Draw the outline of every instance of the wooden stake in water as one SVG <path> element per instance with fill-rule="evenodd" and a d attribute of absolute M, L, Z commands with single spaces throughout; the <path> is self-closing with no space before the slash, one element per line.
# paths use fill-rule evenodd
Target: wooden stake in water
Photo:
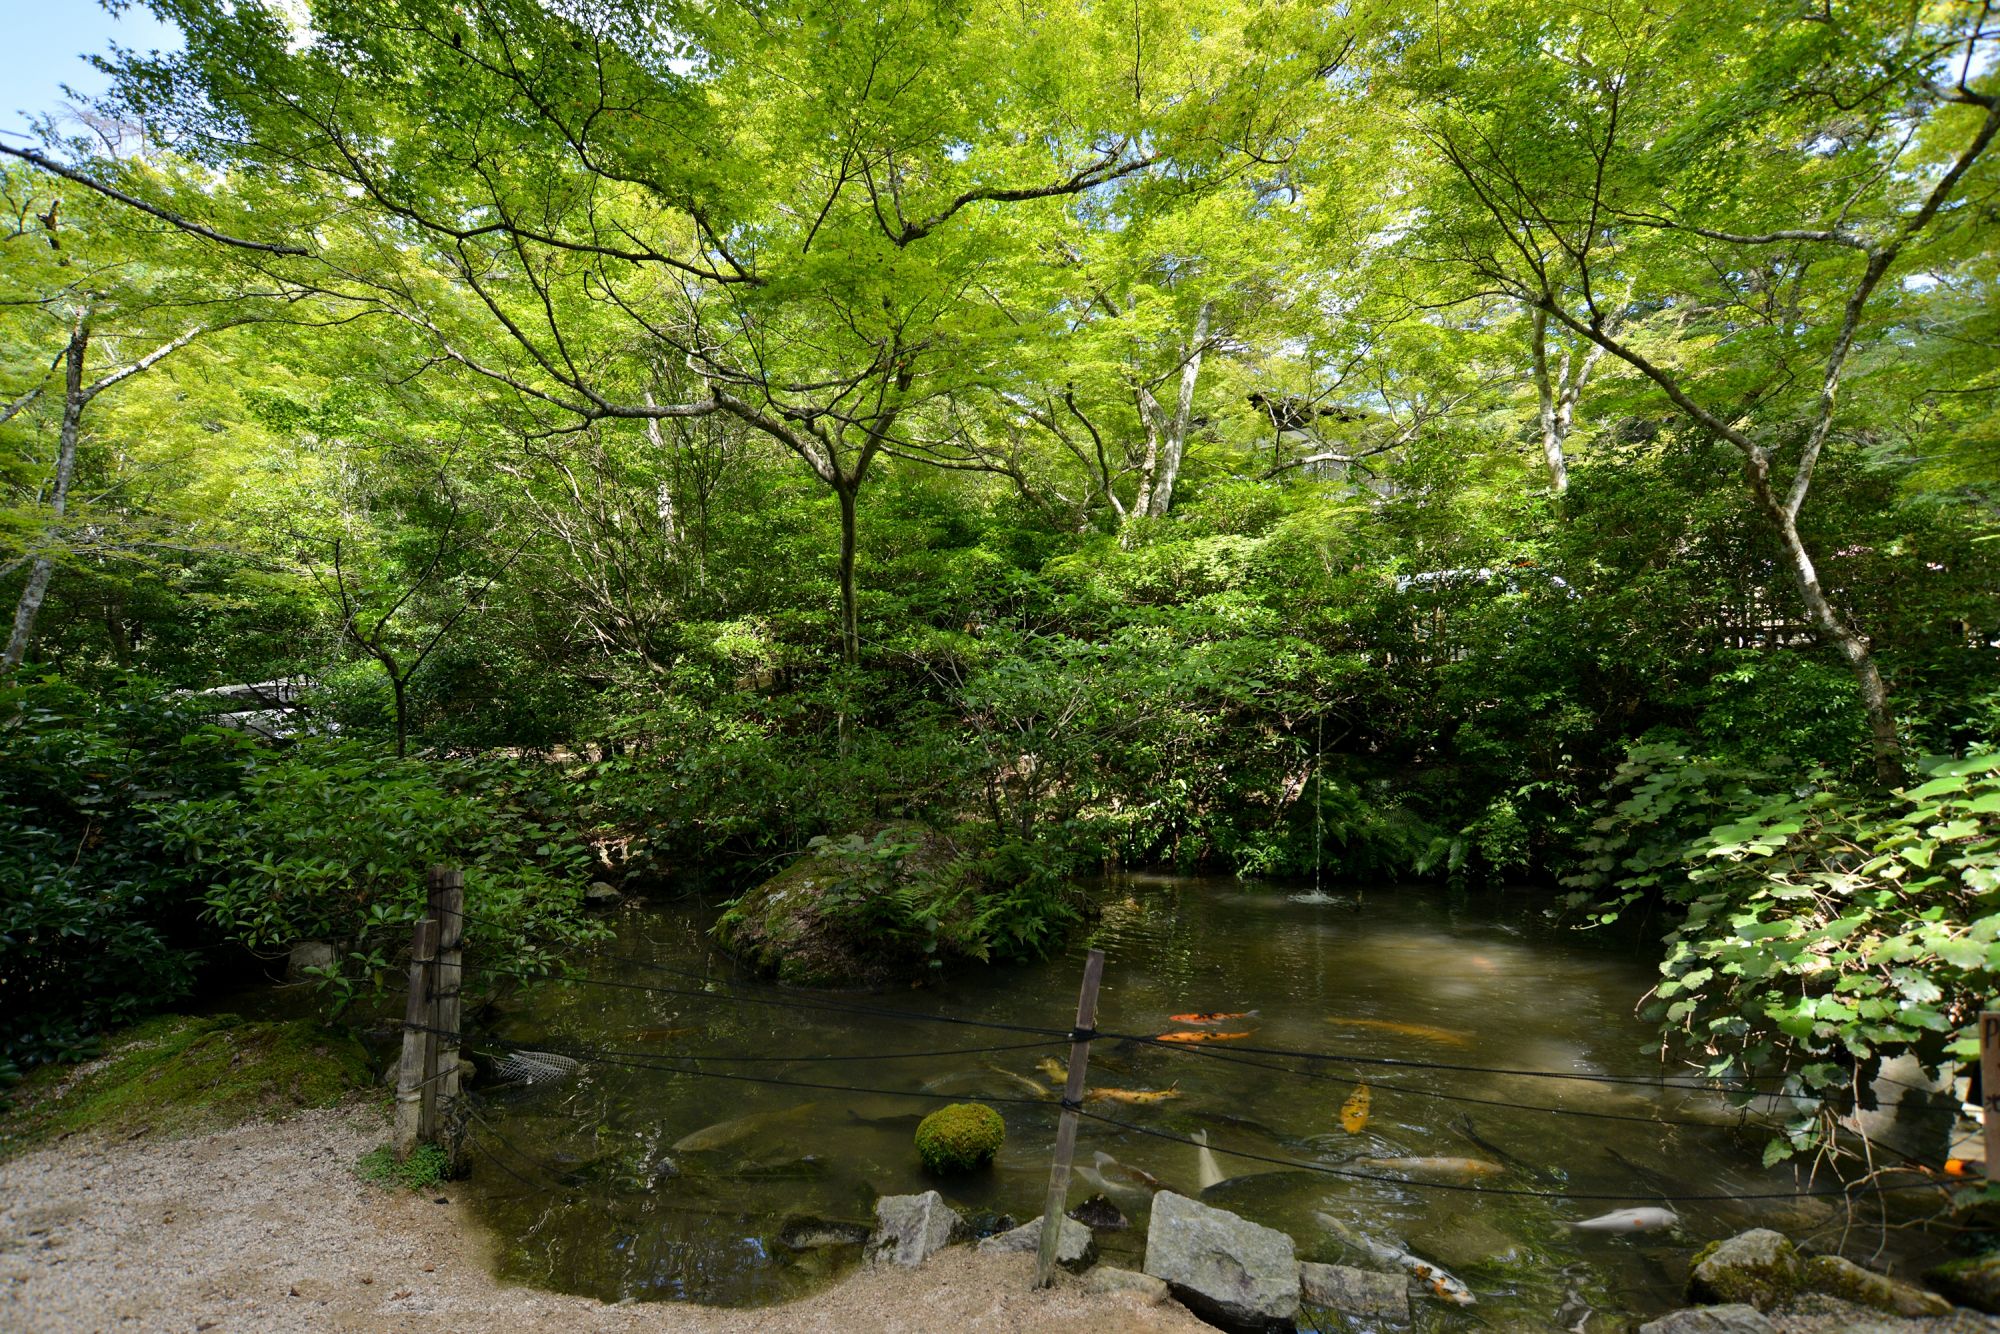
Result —
<path fill-rule="evenodd" d="M 1979 1017 L 1982 1121 L 1984 1125 L 1984 1172 L 1989 1183 L 2000 1179 L 2000 1011 L 1982 1011 Z"/>
<path fill-rule="evenodd" d="M 426 1065 L 435 1065 L 435 1036 L 429 1032 L 431 1015 L 431 980 L 435 954 L 436 922 L 428 918 L 417 923 L 413 935 L 404 1039 L 398 1073 L 393 1146 L 398 1160 L 405 1160 L 432 1130 L 426 1114 L 434 1110 L 434 1084 L 426 1081 Z"/>
<path fill-rule="evenodd" d="M 1077 1131 L 1077 1114 L 1084 1093 L 1090 1041 L 1087 1035 L 1094 1031 L 1098 992 L 1104 965 L 1103 951 L 1092 949 L 1088 954 L 1080 991 L 1056 1143 L 1042 1222 L 1034 1287 L 1043 1289 L 1052 1282 L 1065 1209 Z"/>
<path fill-rule="evenodd" d="M 447 1119 L 460 1093 L 460 1041 L 462 968 L 464 877 L 460 870 L 435 865 L 428 874 L 429 912 L 438 925 L 431 1027 L 440 1031 L 432 1035 L 436 1044 L 436 1100 L 445 1113 L 436 1118 L 440 1124 Z M 446 1152 L 457 1161 L 457 1134 L 444 1135 Z"/>

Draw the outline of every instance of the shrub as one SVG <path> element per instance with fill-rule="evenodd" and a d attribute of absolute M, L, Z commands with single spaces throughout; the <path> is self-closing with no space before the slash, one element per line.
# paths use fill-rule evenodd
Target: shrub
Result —
<path fill-rule="evenodd" d="M 1005 1138 L 1005 1123 L 998 1112 L 982 1103 L 949 1104 L 921 1120 L 915 1134 L 915 1144 L 919 1155 L 928 1171 L 942 1175 L 964 1174 L 989 1166 Z"/>
<path fill-rule="evenodd" d="M 149 814 L 155 806 L 185 798 L 202 799 L 237 782 L 253 743 L 240 735 L 207 725 L 193 706 L 167 697 L 152 683 L 135 679 L 98 695 L 50 679 L 0 689 L 0 1060 L 22 1066 L 89 1055 L 98 1033 L 180 999 L 192 985 L 198 932 L 195 883 L 164 849 Z"/>
<path fill-rule="evenodd" d="M 584 918 L 582 897 L 590 858 L 579 840 L 567 830 L 542 823 L 513 799 L 515 775 L 504 765 L 467 766 L 392 757 L 362 743 L 311 741 L 282 752 L 260 752 L 235 790 L 202 800 L 155 804 L 151 809 L 165 845 L 187 858 L 201 877 L 203 916 L 227 937 L 257 950 L 280 950 L 305 939 L 335 942 L 341 956 L 322 979 L 345 993 L 385 978 L 394 950 L 423 911 L 425 870 L 434 863 L 456 864 L 466 871 L 467 940 L 501 949 L 514 969 L 532 971 L 552 966 L 557 949 L 602 937 L 606 929 Z"/>
<path fill-rule="evenodd" d="M 432 1190 L 450 1177 L 450 1162 L 445 1152 L 436 1145 L 424 1144 L 416 1146 L 407 1159 L 398 1162 L 391 1147 L 385 1144 L 363 1155 L 356 1163 L 355 1172 L 362 1180 L 387 1187 L 399 1185 L 411 1191 Z"/>

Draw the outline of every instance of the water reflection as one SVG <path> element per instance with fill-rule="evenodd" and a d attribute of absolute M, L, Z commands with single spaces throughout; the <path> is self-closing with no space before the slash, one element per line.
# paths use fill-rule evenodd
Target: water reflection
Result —
<path fill-rule="evenodd" d="M 1836 1222 L 1831 1202 L 1797 1198 L 1681 1204 L 1685 1236 L 1577 1233 L 1575 1221 L 1670 1195 L 1783 1193 L 1794 1178 L 1759 1167 L 1760 1140 L 1720 1096 L 1654 1084 L 1603 1084 L 1461 1070 L 1332 1064 L 1309 1066 L 1241 1053 L 1247 1044 L 1461 1065 L 1575 1073 L 1648 1073 L 1647 1028 L 1631 1012 L 1652 978 L 1646 965 L 1542 923 L 1533 897 L 1453 898 L 1415 889 L 1313 896 L 1200 879 L 1137 876 L 1110 887 L 1095 931 L 1046 964 L 981 971 L 928 990 L 849 1000 L 869 1007 L 1067 1028 L 1085 947 L 1107 951 L 1099 1029 L 1146 1035 L 1183 1029 L 1168 1016 L 1189 1012 L 1256 1012 L 1217 1030 L 1251 1032 L 1247 1043 L 1191 1043 L 1183 1050 L 1111 1039 L 1092 1048 L 1091 1086 L 1136 1095 L 1089 1106 L 1131 1128 L 1084 1122 L 1072 1206 L 1099 1189 L 1132 1226 L 1098 1235 L 1108 1262 L 1138 1266 L 1150 1182 L 1194 1195 L 1205 1176 L 1197 1149 L 1144 1133 L 1212 1136 L 1218 1168 L 1204 1198 L 1295 1236 L 1302 1257 L 1376 1266 L 1328 1225 L 1403 1245 L 1454 1272 L 1478 1293 L 1477 1320 L 1500 1327 L 1589 1329 L 1602 1312 L 1659 1312 L 1677 1297 L 1695 1244 L 1762 1223 L 1797 1233 Z M 804 1294 L 856 1262 L 875 1196 L 933 1187 L 990 1227 L 1038 1213 L 1055 1125 L 1053 1045 L 898 1059 L 897 1052 L 1012 1046 L 1018 1035 L 825 1010 L 732 1004 L 720 981 L 710 997 L 551 984 L 506 1002 L 492 1028 L 503 1041 L 583 1044 L 635 1053 L 629 1064 L 594 1062 L 564 1085 L 488 1091 L 474 1133 L 484 1155 L 472 1185 L 511 1279 L 602 1297 L 764 1304 Z M 754 1079 L 985 1099 L 1002 1109 L 1009 1135 L 990 1174 L 944 1184 L 926 1179 L 910 1142 L 917 1119 L 937 1101 Z M 627 918 L 617 950 L 637 960 L 722 978 L 737 976 L 704 936 L 711 913 L 676 909 Z M 702 1063 L 705 1075 L 646 1067 L 648 1060 L 686 1052 L 746 1054 L 758 1061 Z M 1380 1163 L 1441 1157 L 1499 1164 L 1493 1177 Z M 640 985 L 690 985 L 641 966 L 594 964 L 593 973 Z M 1359 1078 L 1371 1088 L 1368 1124 L 1350 1134 L 1340 1115 Z M 1593 1201 L 1469 1192 L 1463 1185 L 1612 1197 Z M 1371 1180 L 1258 1161 L 1259 1157 L 1364 1172 Z M 1452 1328 L 1473 1318 L 1440 1306 L 1425 1319 Z"/>

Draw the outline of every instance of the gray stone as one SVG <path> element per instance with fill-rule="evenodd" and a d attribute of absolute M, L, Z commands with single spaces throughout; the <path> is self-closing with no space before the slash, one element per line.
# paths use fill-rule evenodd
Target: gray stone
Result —
<path fill-rule="evenodd" d="M 1140 1298 L 1148 1304 L 1156 1305 L 1165 1301 L 1169 1294 L 1168 1286 L 1164 1281 L 1145 1274 L 1108 1266 L 1096 1266 L 1083 1275 L 1082 1286 L 1085 1292 L 1098 1295 L 1131 1294 Z"/>
<path fill-rule="evenodd" d="M 1746 1303 L 1766 1312 L 1795 1294 L 1802 1278 L 1802 1262 L 1790 1240 L 1769 1229 L 1753 1229 L 1714 1245 L 1699 1253 L 1690 1280 L 1690 1295 L 1697 1301 L 1713 1303 Z"/>
<path fill-rule="evenodd" d="M 1168 1190 L 1154 1196 L 1143 1271 L 1168 1283 L 1175 1295 L 1200 1315 L 1226 1327 L 1254 1329 L 1290 1329 L 1299 1306 L 1299 1268 L 1290 1236 Z"/>
<path fill-rule="evenodd" d="M 612 885 L 603 881 L 593 881 L 587 888 L 584 896 L 586 906 L 593 908 L 613 908 L 622 903 L 625 897 L 622 892 Z"/>
<path fill-rule="evenodd" d="M 1035 1252 L 1039 1249 L 1043 1219 L 1038 1217 L 1025 1224 L 983 1239 L 977 1244 L 976 1251 L 983 1253 Z M 1063 1217 L 1058 1237 L 1056 1257 L 1058 1262 L 1065 1265 L 1082 1264 L 1090 1254 L 1094 1245 L 1093 1235 L 1086 1225 Z"/>
<path fill-rule="evenodd" d="M 288 954 L 286 970 L 287 981 L 310 981 L 307 969 L 332 967 L 336 960 L 336 950 L 334 945 L 326 941 L 308 940 L 294 944 Z"/>
<path fill-rule="evenodd" d="M 1408 1321 L 1410 1317 L 1407 1276 L 1399 1273 L 1381 1273 L 1338 1265 L 1304 1262 L 1299 1265 L 1301 1291 L 1305 1303 L 1366 1320 Z"/>
<path fill-rule="evenodd" d="M 876 1200 L 877 1231 L 867 1247 L 870 1260 L 914 1267 L 950 1243 L 962 1229 L 962 1221 L 935 1190 L 918 1195 L 887 1196 Z"/>
<path fill-rule="evenodd" d="M 1672 1312 L 1640 1327 L 1639 1334 L 1778 1334 L 1777 1327 L 1754 1307 L 1745 1303 L 1719 1306 L 1686 1309 Z"/>

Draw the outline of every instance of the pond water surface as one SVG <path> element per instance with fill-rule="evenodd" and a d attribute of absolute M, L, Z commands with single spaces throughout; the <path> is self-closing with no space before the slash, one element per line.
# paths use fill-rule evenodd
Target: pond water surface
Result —
<path fill-rule="evenodd" d="M 1470 1311 L 1423 1300 L 1419 1328 L 1617 1329 L 1676 1304 L 1695 1247 L 1755 1225 L 1836 1243 L 1847 1215 L 1828 1199 L 1797 1196 L 1793 1172 L 1760 1167 L 1761 1135 L 1719 1094 L 1652 1083 L 1611 1084 L 1448 1069 L 1311 1064 L 1240 1053 L 1247 1044 L 1520 1071 L 1659 1076 L 1634 1005 L 1655 976 L 1637 953 L 1548 923 L 1538 894 L 1450 896 L 1422 888 L 1310 895 L 1227 880 L 1133 876 L 1106 887 L 1101 921 L 1043 964 L 975 969 L 935 987 L 863 998 L 783 991 L 740 974 L 706 937 L 714 911 L 691 906 L 623 914 L 618 941 L 585 971 L 616 986 L 546 983 L 506 1000 L 484 1030 L 503 1043 L 626 1053 L 542 1086 L 487 1088 L 478 1098 L 470 1195 L 495 1234 L 504 1277 L 599 1298 L 761 1304 L 803 1296 L 857 1262 L 875 1196 L 935 1188 L 986 1228 L 1039 1215 L 1057 1118 L 1053 1091 L 1067 1044 L 910 1057 L 901 1054 L 1038 1042 L 1035 1036 L 804 1006 L 852 1007 L 1068 1029 L 1086 948 L 1107 952 L 1098 1028 L 1136 1035 L 1186 1030 L 1169 1016 L 1187 1012 L 1255 1012 L 1212 1028 L 1249 1038 L 1172 1047 L 1102 1039 L 1091 1049 L 1090 1087 L 1172 1094 L 1145 1104 L 1092 1101 L 1088 1109 L 1130 1124 L 1082 1121 L 1077 1162 L 1106 1172 L 1129 1229 L 1097 1233 L 1103 1259 L 1136 1268 L 1144 1249 L 1147 1192 L 1128 1168 L 1294 1236 L 1301 1257 L 1383 1268 L 1355 1246 L 1354 1234 L 1402 1246 L 1449 1269 L 1478 1295 Z M 927 1178 L 911 1146 L 916 1120 L 946 1100 L 990 1100 L 1007 1119 L 1008 1137 L 991 1172 L 944 1183 Z M 1571 1227 L 1592 1215 L 1690 1194 L 1783 1197 L 1678 1203 L 1682 1235 L 1605 1235 Z M 1473 1181 L 1382 1166 L 1385 1160 L 1437 1156 L 1481 1159 L 1503 1170 Z M 1358 1175 L 1344 1177 L 1217 1152 L 1221 1183 L 1204 1189 L 1199 1151 L 1148 1131 Z M 1340 1124 L 1358 1076 L 1370 1086 L 1370 1116 L 1358 1134 Z M 1855 1229 L 1849 1253 L 1871 1259 L 1884 1234 Z M 1071 1186 L 1072 1208 L 1098 1189 L 1088 1172 Z M 664 1067 L 692 1052 L 702 1073 Z M 1522 1194 L 1447 1189 L 1466 1184 Z"/>

